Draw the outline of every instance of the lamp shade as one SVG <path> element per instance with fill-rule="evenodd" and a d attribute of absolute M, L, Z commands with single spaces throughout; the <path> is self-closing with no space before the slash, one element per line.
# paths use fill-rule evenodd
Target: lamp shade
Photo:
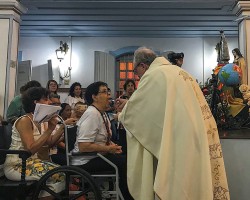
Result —
<path fill-rule="evenodd" d="M 65 50 L 64 52 L 63 49 L 61 47 L 57 49 L 56 50 L 56 54 L 57 58 L 61 63 L 61 60 L 63 60 L 66 54 Z"/>

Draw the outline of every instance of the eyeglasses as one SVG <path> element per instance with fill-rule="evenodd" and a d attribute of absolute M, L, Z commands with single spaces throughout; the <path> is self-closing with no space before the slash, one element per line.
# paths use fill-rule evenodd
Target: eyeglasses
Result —
<path fill-rule="evenodd" d="M 111 93 L 107 90 L 103 90 L 105 91 L 100 91 L 97 93 L 101 93 L 109 95 Z"/>
<path fill-rule="evenodd" d="M 139 63 L 135 66 L 133 71 L 134 71 L 135 74 L 137 69 L 142 63 L 141 62 Z"/>

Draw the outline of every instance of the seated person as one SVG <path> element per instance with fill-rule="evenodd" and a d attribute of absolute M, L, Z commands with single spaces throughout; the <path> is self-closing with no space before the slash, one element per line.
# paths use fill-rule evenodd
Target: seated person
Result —
<path fill-rule="evenodd" d="M 76 103 L 80 101 L 84 103 L 85 101 L 82 97 L 82 91 L 81 84 L 79 82 L 74 82 L 71 86 L 70 85 L 69 94 L 65 100 L 64 103 L 68 103 L 71 107 L 73 109 Z"/>
<path fill-rule="evenodd" d="M 61 165 L 65 165 L 67 164 L 66 159 L 65 149 L 64 134 L 62 134 L 62 136 L 57 142 L 54 147 L 50 150 L 50 157 L 53 162 L 58 164 Z M 71 109 L 70 105 L 66 103 L 62 103 L 61 105 L 61 109 L 59 113 L 59 115 L 64 121 L 65 124 L 70 125 L 73 127 L 76 124 L 77 120 L 76 118 L 71 118 Z M 64 129 L 61 129 L 61 125 L 57 125 L 56 130 L 52 134 L 57 131 L 62 131 L 62 133 L 64 133 Z"/>
<path fill-rule="evenodd" d="M 57 82 L 58 81 L 53 80 L 49 80 L 47 83 L 47 84 L 46 88 L 48 89 L 50 93 L 50 97 L 52 97 L 60 99 L 60 95 L 58 95 L 58 92 L 57 94 L 59 86 Z"/>
<path fill-rule="evenodd" d="M 115 164 L 118 167 L 120 180 L 120 188 L 125 200 L 133 199 L 130 195 L 127 186 L 127 173 L 126 156 L 121 155 L 121 146 L 116 145 L 110 140 L 112 133 L 111 134 L 110 123 L 107 115 L 105 112 L 109 103 L 109 96 L 107 84 L 103 82 L 96 82 L 89 85 L 86 90 L 85 95 L 85 99 L 89 106 L 81 118 L 77 123 L 78 128 L 77 133 L 75 145 L 73 151 L 76 152 L 100 152 L 105 155 L 105 157 Z M 90 173 L 114 170 L 115 169 L 98 156 L 77 156 L 72 158 L 71 164 L 79 166 Z"/>
<path fill-rule="evenodd" d="M 51 146 L 52 148 L 56 147 L 55 144 L 51 144 L 50 147 L 48 144 L 44 144 L 46 145 L 42 146 L 38 152 L 38 158 L 44 161 L 50 161 L 50 155 L 49 157 L 50 151 Z M 61 105 L 60 100 L 59 98 L 50 92 L 49 97 L 50 101 L 50 105 L 59 106 Z M 64 126 L 58 124 L 52 134 L 52 135 L 59 134 L 62 136 L 62 135 L 64 131 Z M 41 133 L 43 133 L 47 128 L 47 122 L 45 122 L 41 124 Z M 57 144 L 60 141 L 56 141 Z M 57 164 L 59 164 L 58 162 Z"/>
<path fill-rule="evenodd" d="M 79 102 L 76 103 L 73 110 L 71 117 L 73 118 L 77 118 L 75 119 L 79 120 L 83 114 L 86 110 L 87 108 L 87 104 L 79 101 Z"/>
<path fill-rule="evenodd" d="M 123 99 L 127 99 L 128 100 L 132 95 L 136 89 L 136 85 L 134 80 L 130 79 L 127 79 L 123 86 L 124 90 L 124 94 L 119 97 L 119 98 Z M 121 123 L 120 122 L 117 130 L 118 130 L 119 137 L 118 144 L 120 144 L 122 147 L 122 152 L 123 154 L 127 154 L 127 146 L 126 131 Z"/>
<path fill-rule="evenodd" d="M 48 126 L 42 135 L 41 132 L 41 125 L 33 121 L 33 116 L 36 104 L 36 103 L 45 104 L 50 104 L 50 101 L 48 97 L 49 91 L 44 88 L 40 87 L 34 87 L 27 90 L 22 96 L 22 104 L 26 114 L 18 118 L 15 122 L 12 129 L 12 139 L 10 149 L 13 150 L 26 150 L 32 153 L 31 157 L 27 159 L 26 166 L 26 180 L 38 180 L 50 170 L 59 166 L 47 161 L 46 162 L 38 159 L 37 153 L 45 144 L 49 144 L 56 141 L 62 135 L 51 135 L 56 126 L 58 121 L 56 116 L 52 117 L 48 122 Z M 16 181 L 20 181 L 21 177 L 21 160 L 18 155 L 14 155 L 8 154 L 4 166 L 4 172 L 6 177 L 11 180 Z M 48 184 L 52 191 L 59 192 L 63 189 L 64 185 L 64 178 L 59 175 L 54 177 L 55 180 L 51 180 L 51 183 Z M 40 195 L 40 197 L 46 197 L 50 198 L 47 192 L 43 191 Z"/>
<path fill-rule="evenodd" d="M 51 103 L 50 105 L 59 106 L 61 106 L 61 102 L 59 97 L 54 95 L 55 94 L 50 93 L 49 96 Z"/>
<path fill-rule="evenodd" d="M 123 96 L 122 94 L 119 98 L 124 99 L 129 99 L 132 95 L 134 92 L 136 88 L 136 86 L 135 81 L 131 79 L 127 79 L 123 86 L 124 90 Z"/>
<path fill-rule="evenodd" d="M 9 107 L 8 105 L 7 114 L 7 120 L 8 122 L 13 124 L 14 123 L 16 119 L 25 114 L 25 110 L 23 109 L 22 100 L 22 94 L 27 90 L 32 87 L 41 87 L 41 84 L 37 81 L 33 80 L 28 82 L 20 88 L 20 95 L 15 96 L 13 100 L 11 101 Z"/>

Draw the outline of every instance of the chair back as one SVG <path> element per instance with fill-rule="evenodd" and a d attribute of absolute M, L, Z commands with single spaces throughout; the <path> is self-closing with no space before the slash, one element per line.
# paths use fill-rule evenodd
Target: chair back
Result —
<path fill-rule="evenodd" d="M 67 136 L 68 140 L 68 152 L 71 152 L 74 148 L 75 143 L 76 139 L 77 131 L 77 126 L 72 126 L 74 127 L 67 127 L 67 131 L 68 137 Z"/>
<path fill-rule="evenodd" d="M 12 125 L 11 123 L 3 122 L 0 126 L 0 149 L 5 149 L 5 150 L 9 149 L 11 142 L 12 129 Z M 4 163 L 5 162 L 6 154 L 0 154 L 0 165 Z"/>
<path fill-rule="evenodd" d="M 66 155 L 67 166 L 69 166 L 69 155 L 72 153 L 70 153 L 74 148 L 75 143 L 76 139 L 77 131 L 77 126 L 64 126 L 67 127 L 64 132 L 65 143 Z"/>

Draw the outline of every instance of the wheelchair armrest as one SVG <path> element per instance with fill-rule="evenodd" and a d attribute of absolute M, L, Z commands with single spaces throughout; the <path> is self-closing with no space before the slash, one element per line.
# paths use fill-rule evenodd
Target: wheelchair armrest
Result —
<path fill-rule="evenodd" d="M 96 156 L 98 152 L 71 152 L 71 155 L 74 156 Z"/>
<path fill-rule="evenodd" d="M 0 149 L 0 153 L 3 154 L 15 154 L 19 155 L 20 158 L 23 159 L 27 160 L 32 154 L 29 152 L 25 150 L 14 150 L 4 149 Z"/>
<path fill-rule="evenodd" d="M 25 180 L 26 164 L 26 160 L 32 155 L 31 152 L 30 152 L 23 150 L 12 150 L 0 149 L 0 154 L 16 154 L 20 156 L 18 157 L 22 159 L 22 164 L 21 179 L 22 184 L 26 184 Z"/>

